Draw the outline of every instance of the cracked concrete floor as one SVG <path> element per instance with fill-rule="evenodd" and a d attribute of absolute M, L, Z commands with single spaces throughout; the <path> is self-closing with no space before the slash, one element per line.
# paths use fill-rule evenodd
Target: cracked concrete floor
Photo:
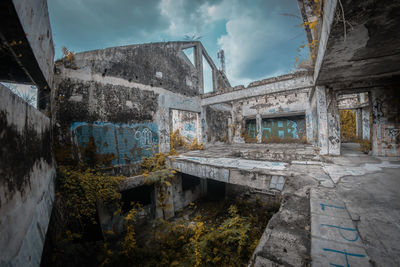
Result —
<path fill-rule="evenodd" d="M 380 158 L 365 155 L 354 150 L 355 144 L 343 144 L 343 156 L 330 158 L 331 163 L 323 163 L 323 169 L 331 178 L 334 183 L 334 188 L 328 188 L 321 185 L 311 190 L 312 252 L 313 266 L 320 266 L 337 264 L 333 266 L 366 266 L 370 265 L 377 266 L 400 266 L 400 160 L 396 158 Z M 347 213 L 348 217 L 342 215 Z"/>

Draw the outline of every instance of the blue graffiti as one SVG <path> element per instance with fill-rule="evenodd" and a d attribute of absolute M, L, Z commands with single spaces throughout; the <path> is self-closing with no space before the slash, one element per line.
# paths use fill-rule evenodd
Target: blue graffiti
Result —
<path fill-rule="evenodd" d="M 358 240 L 358 234 L 356 229 L 354 228 L 349 228 L 333 225 L 325 224 L 321 224 L 321 226 L 324 226 L 339 229 L 339 233 L 343 239 L 344 239 L 350 242 L 354 242 Z M 355 236 L 355 238 L 353 239 L 349 239 L 344 236 L 341 230 L 347 231 L 354 232 Z"/>
<path fill-rule="evenodd" d="M 83 122 L 74 122 L 71 127 L 72 136 L 74 141 L 74 144 L 80 147 L 85 147 L 92 136 L 96 145 L 97 153 L 102 154 L 114 154 L 115 157 L 112 162 L 113 166 L 123 165 L 140 162 L 143 157 L 148 157 L 153 155 L 153 151 L 157 153 L 158 139 L 158 128 L 156 123 L 134 123 L 130 124 L 120 123 L 96 122 L 91 123 Z"/>
<path fill-rule="evenodd" d="M 189 131 L 196 132 L 196 128 L 195 124 L 191 123 L 186 123 L 188 124 L 184 124 L 184 129 L 185 131 Z"/>
<path fill-rule="evenodd" d="M 335 206 L 333 205 L 320 203 L 321 209 L 323 211 L 325 211 L 325 207 L 329 207 L 333 208 L 340 209 L 344 210 L 346 208 L 339 206 Z"/>
<path fill-rule="evenodd" d="M 342 267 L 350 267 L 348 259 L 348 256 L 350 256 L 363 258 L 366 256 L 362 254 L 351 253 L 344 251 L 335 250 L 333 249 L 323 248 L 324 251 L 329 252 L 333 252 L 345 255 L 346 266 L 342 265 L 341 265 L 330 263 L 331 266 Z"/>

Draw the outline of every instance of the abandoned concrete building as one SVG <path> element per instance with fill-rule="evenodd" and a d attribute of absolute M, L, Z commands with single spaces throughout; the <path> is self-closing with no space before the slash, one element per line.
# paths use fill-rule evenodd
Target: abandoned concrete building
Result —
<path fill-rule="evenodd" d="M 280 209 L 270 220 L 248 264 L 254 266 L 400 266 L 400 174 L 400 89 L 400 5 L 399 1 L 311 0 L 297 0 L 305 28 L 312 56 L 312 69 L 252 82 L 247 86 L 232 87 L 224 71 L 218 68 L 199 40 L 138 44 L 77 53 L 54 62 L 54 49 L 46 0 L 2 0 L 0 6 L 0 81 L 33 84 L 38 87 L 38 109 L 31 107 L 0 83 L 0 142 L 1 146 L 0 185 L 0 266 L 40 266 L 55 195 L 57 157 L 54 146 L 71 146 L 70 154 L 76 159 L 82 158 L 82 149 L 93 143 L 97 155 L 110 156 L 108 172 L 127 177 L 120 186 L 121 195 L 136 200 L 135 195 L 144 195 L 143 213 L 147 216 L 173 218 L 178 210 L 222 185 L 224 195 L 238 191 L 261 194 L 280 201 Z M 167 165 L 176 171 L 167 198 L 168 207 L 164 210 L 157 201 L 157 191 L 144 183 L 146 176 L 139 172 L 142 160 L 158 153 L 170 153 L 171 133 L 178 132 L 186 141 L 203 143 L 204 148 L 167 156 Z M 363 153 L 355 148 L 360 144 L 343 142 L 341 135 L 341 110 L 354 110 L 357 138 L 371 143 L 370 153 Z M 97 208 L 98 219 L 104 231 L 118 228 L 118 219 L 100 204 Z M 320 1 L 322 11 L 316 16 L 315 7 Z M 318 21 L 314 28 L 306 26 L 313 21 Z"/>

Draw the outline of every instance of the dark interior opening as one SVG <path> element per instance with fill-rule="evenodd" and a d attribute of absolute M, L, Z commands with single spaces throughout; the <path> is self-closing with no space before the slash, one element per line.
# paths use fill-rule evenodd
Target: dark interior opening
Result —
<path fill-rule="evenodd" d="M 131 202 L 139 203 L 143 206 L 149 205 L 152 204 L 152 198 L 154 190 L 154 186 L 152 185 L 143 185 L 138 187 L 123 191 L 121 194 L 122 196 L 122 209 L 123 213 L 127 213 L 131 208 Z"/>
<path fill-rule="evenodd" d="M 182 173 L 182 191 L 190 190 L 194 190 L 200 183 L 200 178 L 198 177 L 187 174 Z"/>
<path fill-rule="evenodd" d="M 224 198 L 225 196 L 225 183 L 211 179 L 207 179 L 207 198 L 212 199 L 217 199 Z"/>

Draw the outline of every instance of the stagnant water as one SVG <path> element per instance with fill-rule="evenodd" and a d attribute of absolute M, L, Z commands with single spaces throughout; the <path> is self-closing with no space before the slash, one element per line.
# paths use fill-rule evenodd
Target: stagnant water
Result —
<path fill-rule="evenodd" d="M 108 240 L 101 240 L 67 244 L 61 251 L 57 251 L 58 260 L 56 266 L 246 266 L 270 218 L 279 208 L 279 204 L 262 201 L 253 194 L 250 198 L 241 197 L 231 198 L 202 198 L 176 213 L 176 216 L 168 220 L 157 219 L 135 224 L 133 228 L 121 235 L 109 236 Z"/>

